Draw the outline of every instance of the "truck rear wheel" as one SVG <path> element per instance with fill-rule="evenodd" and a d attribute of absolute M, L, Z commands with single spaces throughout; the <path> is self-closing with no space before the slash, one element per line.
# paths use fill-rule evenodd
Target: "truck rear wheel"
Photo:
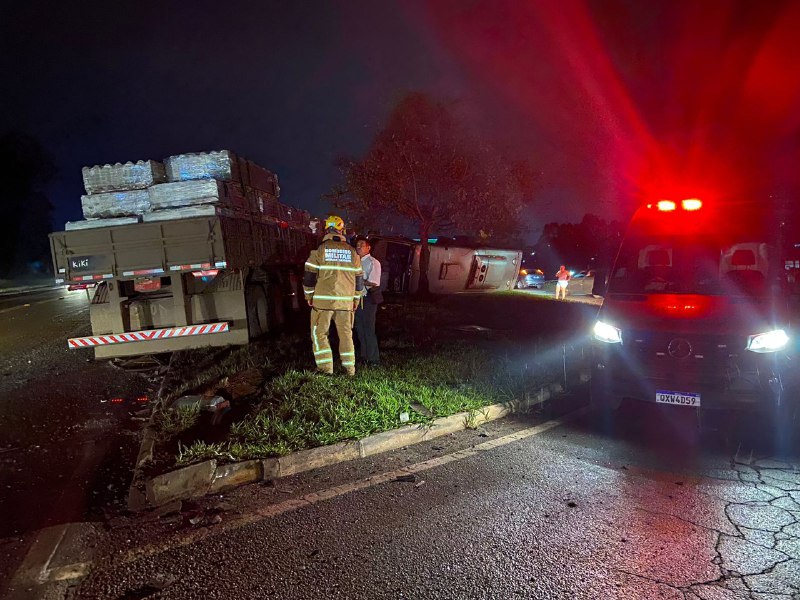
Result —
<path fill-rule="evenodd" d="M 268 331 L 269 327 L 268 318 L 269 308 L 266 295 L 262 286 L 257 284 L 249 284 L 246 290 L 247 315 L 249 334 L 250 339 L 255 339 L 260 337 Z"/>
<path fill-rule="evenodd" d="M 268 331 L 274 331 L 281 329 L 285 323 L 285 312 L 283 286 L 277 281 L 272 281 L 269 286 L 270 308 L 270 321 Z"/>

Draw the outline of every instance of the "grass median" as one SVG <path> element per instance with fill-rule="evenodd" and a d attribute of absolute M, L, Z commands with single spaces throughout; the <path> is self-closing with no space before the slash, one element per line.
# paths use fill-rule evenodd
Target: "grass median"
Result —
<path fill-rule="evenodd" d="M 407 356 L 397 351 L 384 352 L 384 366 L 360 370 L 354 378 L 322 375 L 309 370 L 290 369 L 270 381 L 265 387 L 253 411 L 240 421 L 232 424 L 228 440 L 212 443 L 197 440 L 190 445 L 180 445 L 176 463 L 186 464 L 211 458 L 238 460 L 284 455 L 297 450 L 357 439 L 406 424 L 425 423 L 435 418 L 519 398 L 525 387 L 536 384 L 532 374 L 518 369 L 517 361 L 507 356 L 487 361 L 487 348 L 459 343 L 432 349 L 423 355 Z"/>
<path fill-rule="evenodd" d="M 298 333 L 228 351 L 226 355 L 186 356 L 183 363 L 193 375 L 178 377 L 165 398 L 172 399 L 186 392 L 220 393 L 226 382 L 244 369 L 260 373 L 262 381 L 248 396 L 236 402 L 225 425 L 209 425 L 209 417 L 198 409 L 163 409 L 156 421 L 162 435 L 157 471 L 213 458 L 226 462 L 285 455 L 293 451 L 358 439 L 407 424 L 424 424 L 436 418 L 466 411 L 476 411 L 487 405 L 524 399 L 525 395 L 564 378 L 563 351 L 548 350 L 545 344 L 496 337 L 490 338 L 442 327 L 442 312 L 425 305 L 406 308 L 381 335 L 382 366 L 359 369 L 355 377 L 321 375 L 314 371 L 305 334 Z M 211 366 L 198 374 L 197 366 L 204 360 Z M 461 319 L 448 311 L 448 321 L 457 322 Z"/>

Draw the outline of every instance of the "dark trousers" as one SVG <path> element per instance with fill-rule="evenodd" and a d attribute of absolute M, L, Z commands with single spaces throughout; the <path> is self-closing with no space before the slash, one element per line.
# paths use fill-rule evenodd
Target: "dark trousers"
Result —
<path fill-rule="evenodd" d="M 362 359 L 369 363 L 379 363 L 379 353 L 377 337 L 375 331 L 376 316 L 378 305 L 365 300 L 362 307 L 357 308 L 355 315 L 355 325 L 360 347 L 359 352 Z"/>

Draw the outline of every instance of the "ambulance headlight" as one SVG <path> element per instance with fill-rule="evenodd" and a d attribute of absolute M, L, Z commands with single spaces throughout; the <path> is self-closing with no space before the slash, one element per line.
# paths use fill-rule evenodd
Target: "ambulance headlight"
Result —
<path fill-rule="evenodd" d="M 622 343 L 621 330 L 613 326 L 601 321 L 597 321 L 593 330 L 594 337 L 596 340 L 608 343 Z"/>
<path fill-rule="evenodd" d="M 776 352 L 783 349 L 788 345 L 790 338 L 784 330 L 780 329 L 749 336 L 746 349 L 753 352 L 762 353 Z"/>

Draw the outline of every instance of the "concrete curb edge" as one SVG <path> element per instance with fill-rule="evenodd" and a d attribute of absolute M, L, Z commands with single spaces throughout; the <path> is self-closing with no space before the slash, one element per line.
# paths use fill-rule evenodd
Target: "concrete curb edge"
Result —
<path fill-rule="evenodd" d="M 503 418 L 513 413 L 526 411 L 549 400 L 553 395 L 563 391 L 561 384 L 555 383 L 544 387 L 534 394 L 527 394 L 524 400 L 492 405 L 435 419 L 428 424 L 410 425 L 371 435 L 356 441 L 348 441 L 295 452 L 277 458 L 259 459 L 218 465 L 216 460 L 210 460 L 174 470 L 146 480 L 144 494 L 137 485 L 143 478 L 134 476 L 129 497 L 129 509 L 133 511 L 159 506 L 177 500 L 201 497 L 209 493 L 217 493 L 245 485 L 279 478 L 405 447 L 469 428 L 474 429 L 484 423 Z M 136 466 L 136 473 L 140 473 L 141 467 L 146 461 L 151 459 L 155 442 L 155 431 L 151 421 L 146 429 Z M 580 373 L 581 383 L 588 381 L 588 373 Z"/>
<path fill-rule="evenodd" d="M 156 395 L 156 401 L 146 426 L 143 431 L 142 441 L 135 462 L 131 482 L 129 489 L 127 505 L 129 510 L 134 512 L 142 510 L 147 507 L 146 491 L 147 483 L 142 474 L 144 465 L 153 460 L 155 448 L 158 437 L 155 424 L 155 417 L 163 401 L 164 388 L 167 378 L 166 373 L 162 380 Z M 171 367 L 172 359 L 171 356 L 168 371 Z"/>

